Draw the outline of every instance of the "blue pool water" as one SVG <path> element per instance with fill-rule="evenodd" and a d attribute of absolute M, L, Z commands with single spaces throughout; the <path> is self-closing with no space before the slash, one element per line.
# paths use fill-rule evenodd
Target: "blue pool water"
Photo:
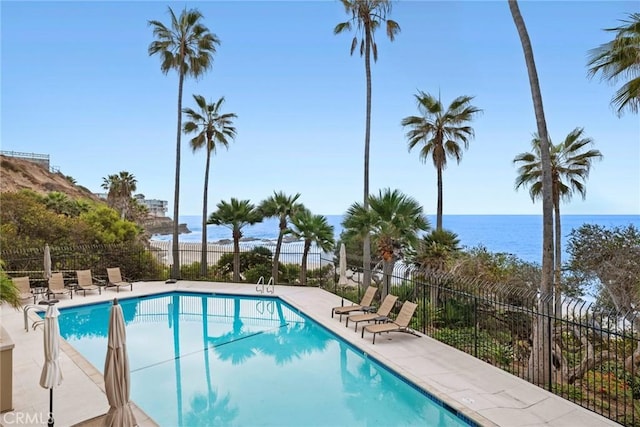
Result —
<path fill-rule="evenodd" d="M 306 316 L 277 298 L 187 293 L 181 292 L 121 300 L 127 331 L 127 345 L 131 371 L 131 398 L 161 426 L 382 426 L 466 426 L 474 424 L 454 414 L 434 398 L 427 395 Z M 101 372 L 106 352 L 110 302 L 60 310 L 60 334 Z"/>

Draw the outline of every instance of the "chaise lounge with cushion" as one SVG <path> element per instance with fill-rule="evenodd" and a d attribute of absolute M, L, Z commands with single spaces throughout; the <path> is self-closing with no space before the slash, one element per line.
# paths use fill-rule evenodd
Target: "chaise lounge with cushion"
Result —
<path fill-rule="evenodd" d="M 116 287 L 117 293 L 121 287 L 130 287 L 130 290 L 132 290 L 132 282 L 123 277 L 119 267 L 113 268 L 107 268 L 107 274 L 108 278 L 107 287 Z"/>
<path fill-rule="evenodd" d="M 353 330 L 357 332 L 357 327 L 358 323 L 363 322 L 385 322 L 389 320 L 388 316 L 393 308 L 398 298 L 399 297 L 389 294 L 388 294 L 383 301 L 376 313 L 368 313 L 351 315 L 347 317 L 345 326 L 348 327 L 349 321 L 353 322 L 355 326 Z"/>
<path fill-rule="evenodd" d="M 60 272 L 55 272 L 57 273 L 52 273 L 51 277 L 48 281 L 48 289 L 47 294 L 50 298 L 50 295 L 61 295 L 65 294 L 70 296 L 71 300 L 73 298 L 73 294 L 71 290 L 65 287 L 63 274 Z"/>
<path fill-rule="evenodd" d="M 376 334 L 380 334 L 386 332 L 403 332 L 412 334 L 418 336 L 416 332 L 409 328 L 409 325 L 418 305 L 409 301 L 405 301 L 396 319 L 387 323 L 381 323 L 365 326 L 362 330 L 362 337 L 364 337 L 364 332 L 366 331 L 373 334 L 373 344 L 375 344 L 375 338 Z"/>
<path fill-rule="evenodd" d="M 333 319 L 334 314 L 338 314 L 340 316 L 339 319 L 341 321 L 343 315 L 348 314 L 355 311 L 367 311 L 375 309 L 372 306 L 373 300 L 377 292 L 377 288 L 373 286 L 369 286 L 365 292 L 360 303 L 345 306 L 333 307 L 331 312 L 331 316 Z"/>
<path fill-rule="evenodd" d="M 19 296 L 20 300 L 24 300 L 32 298 L 34 299 L 34 305 L 36 301 L 36 294 L 32 292 L 30 284 L 29 277 L 24 275 L 23 277 L 16 277 L 11 279 L 13 284 L 15 285 L 19 292 Z"/>
<path fill-rule="evenodd" d="M 76 293 L 79 291 L 83 291 L 83 295 L 86 296 L 86 291 L 93 291 L 98 290 L 99 294 L 101 294 L 101 286 L 98 284 L 98 280 L 93 278 L 92 274 L 90 269 L 88 270 L 76 270 L 77 282 Z"/>

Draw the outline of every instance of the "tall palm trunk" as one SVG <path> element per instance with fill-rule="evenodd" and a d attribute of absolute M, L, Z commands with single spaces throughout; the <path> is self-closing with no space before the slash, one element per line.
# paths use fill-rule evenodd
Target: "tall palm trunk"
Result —
<path fill-rule="evenodd" d="M 443 189 L 442 172 L 442 168 L 440 165 L 437 169 L 437 219 L 436 230 L 442 230 L 443 214 Z"/>
<path fill-rule="evenodd" d="M 540 144 L 542 177 L 543 233 L 542 264 L 542 275 L 540 289 L 539 314 L 533 328 L 533 342 L 531 356 L 529 361 L 530 379 L 534 382 L 540 384 L 548 383 L 550 387 L 551 375 L 551 342 L 549 317 L 553 277 L 553 210 L 551 166 L 548 135 L 542 99 L 532 47 L 526 27 L 518 6 L 517 0 L 507 0 L 522 46 L 528 73 Z"/>
<path fill-rule="evenodd" d="M 307 265 L 307 261 L 309 250 L 310 250 L 311 242 L 310 240 L 305 240 L 303 253 L 301 262 L 300 277 L 300 281 L 301 285 L 306 286 Z"/>
<path fill-rule="evenodd" d="M 286 216 L 284 219 L 281 216 L 279 226 L 279 233 L 274 256 L 272 268 L 272 274 L 273 282 L 275 285 L 278 281 L 279 265 L 279 259 L 284 235 L 287 225 Z"/>
<path fill-rule="evenodd" d="M 554 245 L 555 243 L 554 252 L 555 253 L 554 260 L 554 291 L 555 313 L 556 317 L 562 317 L 562 305 L 561 282 L 561 240 L 562 236 L 561 231 L 561 226 L 560 205 L 559 196 L 554 195 L 554 216 L 555 228 Z"/>
<path fill-rule="evenodd" d="M 395 261 L 392 257 L 392 259 L 388 260 L 383 259 L 382 263 L 383 267 L 383 284 L 381 292 L 381 302 L 390 292 L 390 287 L 391 275 L 392 275 L 395 263 Z"/>
<path fill-rule="evenodd" d="M 203 204 L 202 223 L 202 231 L 201 262 L 200 269 L 201 277 L 207 277 L 207 272 L 208 268 L 207 261 L 207 257 L 208 253 L 207 248 L 207 221 L 208 199 L 208 188 L 210 165 L 211 150 L 209 148 L 211 145 L 211 139 L 208 137 L 207 144 L 207 151 L 205 171 L 204 184 Z"/>
<path fill-rule="evenodd" d="M 367 212 L 369 209 L 369 165 L 370 141 L 371 111 L 371 74 L 370 59 L 371 51 L 370 46 L 372 41 L 370 34 L 370 25 L 365 23 L 365 62 L 366 84 L 366 112 L 365 135 L 364 166 L 364 196 L 363 207 Z M 363 285 L 366 289 L 371 283 L 371 256 L 370 233 L 368 229 L 363 242 Z"/>
<path fill-rule="evenodd" d="M 177 136 L 176 141 L 176 165 L 175 172 L 174 195 L 173 229 L 172 244 L 172 253 L 173 263 L 171 277 L 172 279 L 176 280 L 180 279 L 180 275 L 179 240 L 179 204 L 180 182 L 181 145 L 182 119 L 182 101 L 184 77 L 184 73 L 181 68 L 179 75 L 178 102 Z M 181 60 L 183 60 L 184 55 L 182 55 Z"/>
<path fill-rule="evenodd" d="M 240 231 L 234 230 L 233 233 L 234 248 L 233 265 L 233 282 L 240 282 L 240 247 L 239 243 L 241 236 Z"/>

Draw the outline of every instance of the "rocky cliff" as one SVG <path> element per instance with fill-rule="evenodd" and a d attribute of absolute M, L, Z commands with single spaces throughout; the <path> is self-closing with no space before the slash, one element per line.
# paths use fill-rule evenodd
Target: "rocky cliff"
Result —
<path fill-rule="evenodd" d="M 51 172 L 45 167 L 33 162 L 15 157 L 0 155 L 0 192 L 15 192 L 25 189 L 29 189 L 39 194 L 45 195 L 51 192 L 59 192 L 65 194 L 73 199 L 88 199 L 98 202 L 104 202 L 85 187 L 75 184 L 61 172 L 55 173 Z M 148 235 L 172 234 L 173 228 L 172 218 L 158 218 L 154 217 L 146 220 L 140 224 Z M 179 224 L 179 233 L 191 233 L 185 224 Z"/>
<path fill-rule="evenodd" d="M 146 220 L 141 224 L 144 228 L 147 233 L 151 235 L 171 235 L 173 232 L 173 222 L 171 218 L 165 217 L 163 218 L 151 218 Z M 191 233 L 186 224 L 179 224 L 179 233 L 182 234 Z"/>

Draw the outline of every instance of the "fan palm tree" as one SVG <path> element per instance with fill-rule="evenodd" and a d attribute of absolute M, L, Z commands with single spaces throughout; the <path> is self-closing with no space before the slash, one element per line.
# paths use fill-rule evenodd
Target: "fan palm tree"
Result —
<path fill-rule="evenodd" d="M 101 187 L 108 192 L 107 197 L 107 202 L 110 206 L 115 208 L 120 211 L 121 218 L 124 219 L 128 216 L 132 201 L 132 194 L 137 190 L 137 180 L 134 175 L 126 171 L 122 171 L 117 174 L 112 174 L 107 177 L 103 177 L 103 182 Z"/>
<path fill-rule="evenodd" d="M 482 110 L 470 104 L 474 97 L 468 96 L 460 96 L 453 100 L 446 110 L 440 100 L 425 92 L 420 91 L 415 96 L 420 116 L 410 116 L 403 119 L 401 124 L 409 129 L 406 135 L 408 142 L 409 151 L 421 144 L 420 158 L 425 164 L 430 157 L 437 171 L 437 215 L 436 230 L 442 230 L 443 198 L 442 171 L 446 166 L 448 157 L 454 158 L 459 165 L 462 155 L 461 145 L 468 150 L 469 141 L 474 135 L 474 129 L 467 124 Z"/>
<path fill-rule="evenodd" d="M 552 195 L 554 211 L 554 289 L 556 305 L 556 315 L 561 315 L 561 251 L 561 227 L 560 204 L 561 200 L 570 201 L 574 193 L 579 193 L 584 200 L 586 196 L 585 182 L 588 177 L 593 161 L 602 159 L 602 155 L 599 150 L 591 149 L 584 151 L 586 147 L 593 144 L 593 140 L 584 136 L 584 128 L 576 128 L 568 134 L 565 140 L 558 145 L 553 145 L 550 140 L 550 154 L 552 174 Z M 516 189 L 528 186 L 532 202 L 542 197 L 540 138 L 536 134 L 532 141 L 532 152 L 527 152 L 517 155 L 513 162 L 520 165 L 515 185 Z"/>
<path fill-rule="evenodd" d="M 342 224 L 345 231 L 343 236 L 347 239 L 360 237 L 367 233 L 371 233 L 377 249 L 377 255 L 381 258 L 383 266 L 384 284 L 381 293 L 382 300 L 389 292 L 389 279 L 396 261 L 403 257 L 404 251 L 415 246 L 418 241 L 418 231 L 427 231 L 430 227 L 428 220 L 423 213 L 423 209 L 415 199 L 405 195 L 398 190 L 385 189 L 380 191 L 377 196 L 371 196 L 369 200 L 370 210 L 365 209 L 363 205 L 355 203 L 349 207 Z"/>
<path fill-rule="evenodd" d="M 179 230 L 180 159 L 182 124 L 182 98 L 184 79 L 189 76 L 197 78 L 204 74 L 212 66 L 213 56 L 216 52 L 216 47 L 220 42 L 216 35 L 212 33 L 201 22 L 204 16 L 196 9 L 184 9 L 178 18 L 169 6 L 171 21 L 169 28 L 159 21 L 152 20 L 148 23 L 153 29 L 154 40 L 149 46 L 148 55 L 159 55 L 161 59 L 161 70 L 165 75 L 171 70 L 176 70 L 178 74 L 178 94 L 176 150 L 176 157 L 173 223 L 173 234 L 172 245 L 173 263 L 171 277 L 175 280 L 180 278 L 179 247 L 178 240 Z"/>
<path fill-rule="evenodd" d="M 366 82 L 366 109 L 364 163 L 364 178 L 363 207 L 368 210 L 369 188 L 369 162 L 371 115 L 371 56 L 376 63 L 378 56 L 378 51 L 375 39 L 375 32 L 382 24 L 386 24 L 386 34 L 392 42 L 400 31 L 400 27 L 397 22 L 387 18 L 392 9 L 391 0 L 341 0 L 347 14 L 350 15 L 350 19 L 335 26 L 333 34 L 340 34 L 351 30 L 355 27 L 357 34 L 352 38 L 350 52 L 352 56 L 359 43 L 359 54 L 364 57 Z M 369 286 L 371 279 L 371 259 L 370 234 L 365 234 L 363 241 L 363 286 Z"/>
<path fill-rule="evenodd" d="M 265 217 L 277 217 L 279 220 L 279 232 L 274 255 L 272 269 L 272 277 L 274 283 L 278 283 L 278 275 L 279 259 L 284 236 L 287 231 L 288 223 L 289 219 L 304 207 L 301 203 L 297 203 L 301 193 L 297 193 L 293 196 L 288 196 L 283 192 L 275 192 L 275 190 L 273 195 L 261 202 L 259 209 Z"/>
<path fill-rule="evenodd" d="M 58 214 L 69 216 L 72 216 L 72 206 L 74 205 L 74 201 L 71 199 L 64 193 L 54 191 L 47 194 L 44 199 L 45 204 L 48 209 L 52 210 Z"/>
<path fill-rule="evenodd" d="M 415 255 L 413 256 L 414 262 L 418 267 L 440 272 L 444 272 L 447 266 L 447 262 L 452 256 L 460 251 L 460 241 L 457 234 L 446 229 L 438 230 L 431 230 L 429 234 L 424 236 L 417 246 Z"/>
<path fill-rule="evenodd" d="M 588 74 L 591 78 L 597 74 L 601 74 L 601 79 L 616 82 L 621 79 L 629 79 L 616 93 L 611 103 L 616 107 L 618 115 L 622 115 L 625 109 L 637 114 L 640 106 L 640 13 L 632 13 L 628 15 L 628 20 L 621 20 L 623 25 L 613 28 L 604 29 L 606 31 L 616 33 L 613 40 L 589 51 L 589 58 L 588 63 L 589 69 Z"/>
<path fill-rule="evenodd" d="M 117 174 L 111 174 L 106 177 L 103 177 L 103 182 L 101 186 L 107 193 L 107 203 L 110 207 L 114 207 L 117 203 L 116 202 L 118 190 L 118 186 L 119 182 Z"/>
<path fill-rule="evenodd" d="M 16 309 L 18 309 L 22 307 L 20 294 L 22 293 L 6 273 L 2 262 L 0 262 L 0 304 L 5 302 L 9 305 Z"/>
<path fill-rule="evenodd" d="M 216 152 L 216 148 L 222 146 L 228 149 L 229 141 L 235 139 L 236 131 L 232 121 L 238 116 L 233 113 L 222 113 L 221 108 L 224 103 L 224 97 L 220 98 L 217 102 L 208 104 L 202 95 L 192 95 L 200 111 L 187 108 L 183 110 L 188 120 L 184 125 L 183 129 L 186 134 L 195 133 L 196 135 L 190 142 L 191 147 L 194 152 L 206 146 L 206 159 L 204 181 L 202 227 L 201 268 L 201 277 L 207 277 L 207 234 L 208 188 L 211 154 Z"/>
<path fill-rule="evenodd" d="M 533 343 L 529 363 L 532 381 L 538 383 L 546 383 L 551 376 L 550 370 L 552 365 L 549 332 L 549 318 L 543 315 L 550 313 L 549 297 L 552 293 L 553 275 L 553 210 L 551 164 L 549 146 L 549 140 L 541 92 L 531 42 L 517 0 L 508 0 L 509 8 L 522 45 L 525 62 L 527 68 L 541 150 L 540 160 L 542 184 L 543 236 L 542 261 L 542 271 L 540 289 L 539 309 L 542 315 L 533 327 Z"/>
<path fill-rule="evenodd" d="M 314 215 L 307 209 L 300 209 L 291 218 L 291 234 L 296 237 L 304 241 L 304 246 L 301 264 L 300 277 L 300 283 L 306 286 L 307 260 L 308 254 L 313 243 L 324 252 L 329 252 L 333 250 L 335 245 L 334 234 L 334 228 L 328 222 L 326 217 L 322 215 Z"/>
<path fill-rule="evenodd" d="M 231 197 L 230 202 L 222 201 L 217 204 L 217 210 L 210 215 L 208 219 L 207 224 L 221 225 L 231 229 L 233 241 L 234 250 L 233 282 L 240 282 L 240 248 L 239 243 L 242 236 L 242 229 L 246 226 L 261 222 L 263 217 L 253 204 L 248 200 L 239 200 Z"/>

